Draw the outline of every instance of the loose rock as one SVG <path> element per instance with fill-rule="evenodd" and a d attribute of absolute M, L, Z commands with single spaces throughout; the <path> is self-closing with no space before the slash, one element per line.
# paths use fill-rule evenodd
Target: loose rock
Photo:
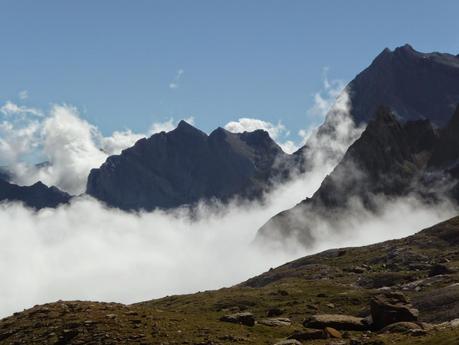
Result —
<path fill-rule="evenodd" d="M 351 330 L 360 331 L 368 329 L 368 326 L 364 318 L 361 318 L 348 315 L 334 314 L 317 314 L 308 319 L 304 321 L 303 326 L 310 328 L 317 328 L 322 329 L 326 327 L 330 327 L 334 328 L 338 330 Z"/>

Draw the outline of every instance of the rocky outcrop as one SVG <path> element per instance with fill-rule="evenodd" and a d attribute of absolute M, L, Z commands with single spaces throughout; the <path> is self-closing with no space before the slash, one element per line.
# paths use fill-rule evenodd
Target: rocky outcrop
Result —
<path fill-rule="evenodd" d="M 68 203 L 71 197 L 71 196 L 55 187 L 48 187 L 42 183 L 38 182 L 30 186 L 19 186 L 0 179 L 0 201 L 9 202 L 19 202 L 29 207 L 36 209 L 49 208 L 47 207 L 53 208 L 59 206 L 57 205 Z"/>
<path fill-rule="evenodd" d="M 391 324 L 402 322 L 413 322 L 418 321 L 419 311 L 410 304 L 404 294 L 393 292 L 388 292 L 386 293 L 377 295 L 372 299 L 370 304 L 372 321 L 372 328 L 381 329 Z"/>
<path fill-rule="evenodd" d="M 151 210 L 157 208 L 167 209 L 196 203 L 201 200 L 217 199 L 223 202 L 235 197 L 251 199 L 260 198 L 273 179 L 285 180 L 289 165 L 293 161 L 293 157 L 284 153 L 280 147 L 270 138 L 267 132 L 260 130 L 235 134 L 219 128 L 208 135 L 182 120 L 176 129 L 167 133 L 163 132 L 146 139 L 141 139 L 132 147 L 123 151 L 120 155 L 110 157 L 100 168 L 92 170 L 88 178 L 87 193 L 111 206 L 127 210 Z"/>

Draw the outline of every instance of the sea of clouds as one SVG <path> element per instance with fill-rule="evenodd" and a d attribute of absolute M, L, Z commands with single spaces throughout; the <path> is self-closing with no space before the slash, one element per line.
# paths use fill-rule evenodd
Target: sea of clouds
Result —
<path fill-rule="evenodd" d="M 286 145 L 281 133 L 287 131 L 280 122 L 276 125 L 256 119 L 244 118 L 228 123 L 226 128 L 235 131 L 266 129 L 281 144 L 293 151 L 307 141 L 310 148 L 307 159 L 312 162 L 310 170 L 288 182 L 277 186 L 267 194 L 263 202 L 245 202 L 237 199 L 227 205 L 201 203 L 191 216 L 187 209 L 141 213 L 130 213 L 108 208 L 97 201 L 84 195 L 74 198 L 69 205 L 35 212 L 16 203 L 4 203 L 0 205 L 0 270 L 4 276 L 0 288 L 0 317 L 33 305 L 63 299 L 67 300 L 78 299 L 131 303 L 172 294 L 188 293 L 232 285 L 293 259 L 327 248 L 366 244 L 407 235 L 452 216 L 457 210 L 450 204 L 431 206 L 409 198 L 386 203 L 377 215 L 363 212 L 350 212 L 338 231 L 328 228 L 315 228 L 319 240 L 312 248 L 305 249 L 293 239 L 288 246 L 274 250 L 252 245 L 258 229 L 272 216 L 294 205 L 314 193 L 348 147 L 359 135 L 363 129 L 354 127 L 348 116 L 349 102 L 346 91 L 337 95 L 329 82 L 326 95 L 339 98 L 332 102 L 319 95 L 316 101 L 317 111 L 326 112 L 332 108 L 333 117 L 329 119 L 336 129 L 333 137 L 317 138 L 315 130 L 307 129 L 300 133 L 305 139 Z M 176 123 L 172 119 L 162 124 L 154 124 L 146 133 L 134 133 L 128 130 L 114 133 L 110 137 L 103 136 L 97 128 L 81 118 L 76 108 L 68 105 L 54 105 L 48 112 L 7 102 L 0 108 L 5 117 L 0 125 L 0 157 L 10 169 L 14 181 L 20 184 L 30 184 L 39 180 L 74 194 L 83 193 L 89 169 L 100 166 L 109 155 L 118 153 L 140 138 L 160 131 L 173 129 Z M 24 157 L 41 154 L 49 164 L 38 167 L 24 161 Z"/>

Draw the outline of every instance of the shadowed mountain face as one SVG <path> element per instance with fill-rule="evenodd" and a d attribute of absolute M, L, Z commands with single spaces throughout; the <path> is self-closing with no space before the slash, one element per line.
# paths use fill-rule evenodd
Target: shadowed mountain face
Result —
<path fill-rule="evenodd" d="M 233 134 L 219 127 L 209 135 L 182 121 L 175 130 L 154 135 L 148 139 L 141 139 L 132 147 L 123 151 L 120 155 L 112 156 L 98 169 L 93 169 L 88 177 L 87 190 L 88 194 L 112 206 L 127 210 L 151 210 L 157 208 L 172 208 L 214 198 L 224 201 L 236 196 L 252 199 L 260 197 L 272 178 L 286 178 L 281 174 L 286 171 L 285 167 L 292 161 L 292 156 L 285 154 L 281 149 L 269 136 L 267 132 L 260 130 L 249 133 Z"/>
<path fill-rule="evenodd" d="M 258 232 L 258 239 L 269 238 L 278 240 L 294 233 L 305 246 L 311 245 L 314 240 L 310 230 L 315 226 L 317 219 L 332 219 L 332 213 L 338 220 L 345 217 L 351 208 L 350 203 L 357 201 L 367 210 L 376 211 L 378 207 L 378 197 L 387 198 L 412 195 L 429 202 L 433 202 L 450 197 L 459 203 L 458 182 L 458 172 L 459 152 L 456 147 L 443 149 L 449 145 L 454 145 L 457 140 L 453 133 L 459 133 L 459 107 L 445 129 L 436 131 L 428 120 L 421 120 L 404 123 L 400 123 L 388 108 L 382 107 L 377 110 L 374 118 L 358 140 L 350 146 L 343 158 L 330 175 L 325 178 L 320 187 L 312 197 L 303 201 L 292 209 L 280 213 L 267 222 Z"/>
<path fill-rule="evenodd" d="M 0 201 L 17 202 L 22 202 L 27 206 L 36 209 L 46 208 L 49 207 L 54 208 L 61 204 L 68 203 L 71 197 L 66 193 L 61 191 L 55 187 L 48 187 L 42 183 L 38 182 L 31 186 L 19 186 L 8 182 L 0 178 Z"/>
<path fill-rule="evenodd" d="M 406 121 L 410 120 L 429 119 L 434 126 L 445 127 L 456 105 L 459 101 L 459 56 L 441 53 L 422 53 L 415 51 L 409 44 L 391 51 L 387 48 L 377 56 L 370 66 L 359 74 L 349 83 L 348 88 L 352 105 L 352 115 L 356 123 L 368 123 L 378 106 L 385 105 L 391 108 L 398 117 Z"/>

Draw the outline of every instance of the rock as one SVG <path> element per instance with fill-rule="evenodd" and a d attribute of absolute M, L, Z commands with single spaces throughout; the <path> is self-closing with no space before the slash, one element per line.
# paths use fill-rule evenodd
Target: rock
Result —
<path fill-rule="evenodd" d="M 429 276 L 431 277 L 439 275 L 444 275 L 453 273 L 453 271 L 445 265 L 441 264 L 437 264 L 432 266 L 429 272 Z"/>
<path fill-rule="evenodd" d="M 306 328 L 306 329 L 300 331 L 296 331 L 291 335 L 287 338 L 289 339 L 293 339 L 299 341 L 315 340 L 320 339 L 325 339 L 327 338 L 327 334 L 321 329 L 310 329 Z"/>
<path fill-rule="evenodd" d="M 357 267 L 353 267 L 349 270 L 352 272 L 357 274 L 361 274 L 367 271 L 366 270 L 365 268 L 360 266 L 355 266 Z"/>
<path fill-rule="evenodd" d="M 331 327 L 326 327 L 325 326 L 324 331 L 328 336 L 328 337 L 333 338 L 337 338 L 339 339 L 343 337 L 341 333 L 337 330 Z"/>
<path fill-rule="evenodd" d="M 275 343 L 275 345 L 301 345 L 303 344 L 299 341 L 294 339 L 285 339 L 287 340 L 283 340 L 279 342 Z"/>
<path fill-rule="evenodd" d="M 329 303 L 328 302 L 327 307 L 332 309 L 336 307 L 335 306 L 333 303 Z"/>
<path fill-rule="evenodd" d="M 267 316 L 270 317 L 274 317 L 279 316 L 283 314 L 283 310 L 279 308 L 272 308 L 267 311 Z"/>
<path fill-rule="evenodd" d="M 351 330 L 360 331 L 368 329 L 368 325 L 365 321 L 365 319 L 348 315 L 334 314 L 317 314 L 308 319 L 304 321 L 303 326 L 311 328 L 318 328 L 322 329 L 326 327 L 330 327 L 334 328 L 338 330 Z"/>
<path fill-rule="evenodd" d="M 263 319 L 257 322 L 260 324 L 273 327 L 280 326 L 287 326 L 291 325 L 291 320 L 287 318 L 270 318 L 266 319 Z"/>
<path fill-rule="evenodd" d="M 406 298 L 402 293 L 394 292 L 388 292 L 376 296 L 370 301 L 371 314 L 373 322 L 373 327 L 377 329 L 381 329 L 388 325 L 399 322 L 412 322 L 417 321 L 419 313 L 417 309 L 413 308 Z"/>
<path fill-rule="evenodd" d="M 248 326 L 254 326 L 255 324 L 255 319 L 252 313 L 246 312 L 242 312 L 244 313 L 239 313 L 222 316 L 219 321 L 234 323 L 236 323 Z"/>
<path fill-rule="evenodd" d="M 381 330 L 381 332 L 386 333 L 407 333 L 414 330 L 423 330 L 423 329 L 422 325 L 417 323 L 411 322 L 399 322 L 388 325 Z"/>

